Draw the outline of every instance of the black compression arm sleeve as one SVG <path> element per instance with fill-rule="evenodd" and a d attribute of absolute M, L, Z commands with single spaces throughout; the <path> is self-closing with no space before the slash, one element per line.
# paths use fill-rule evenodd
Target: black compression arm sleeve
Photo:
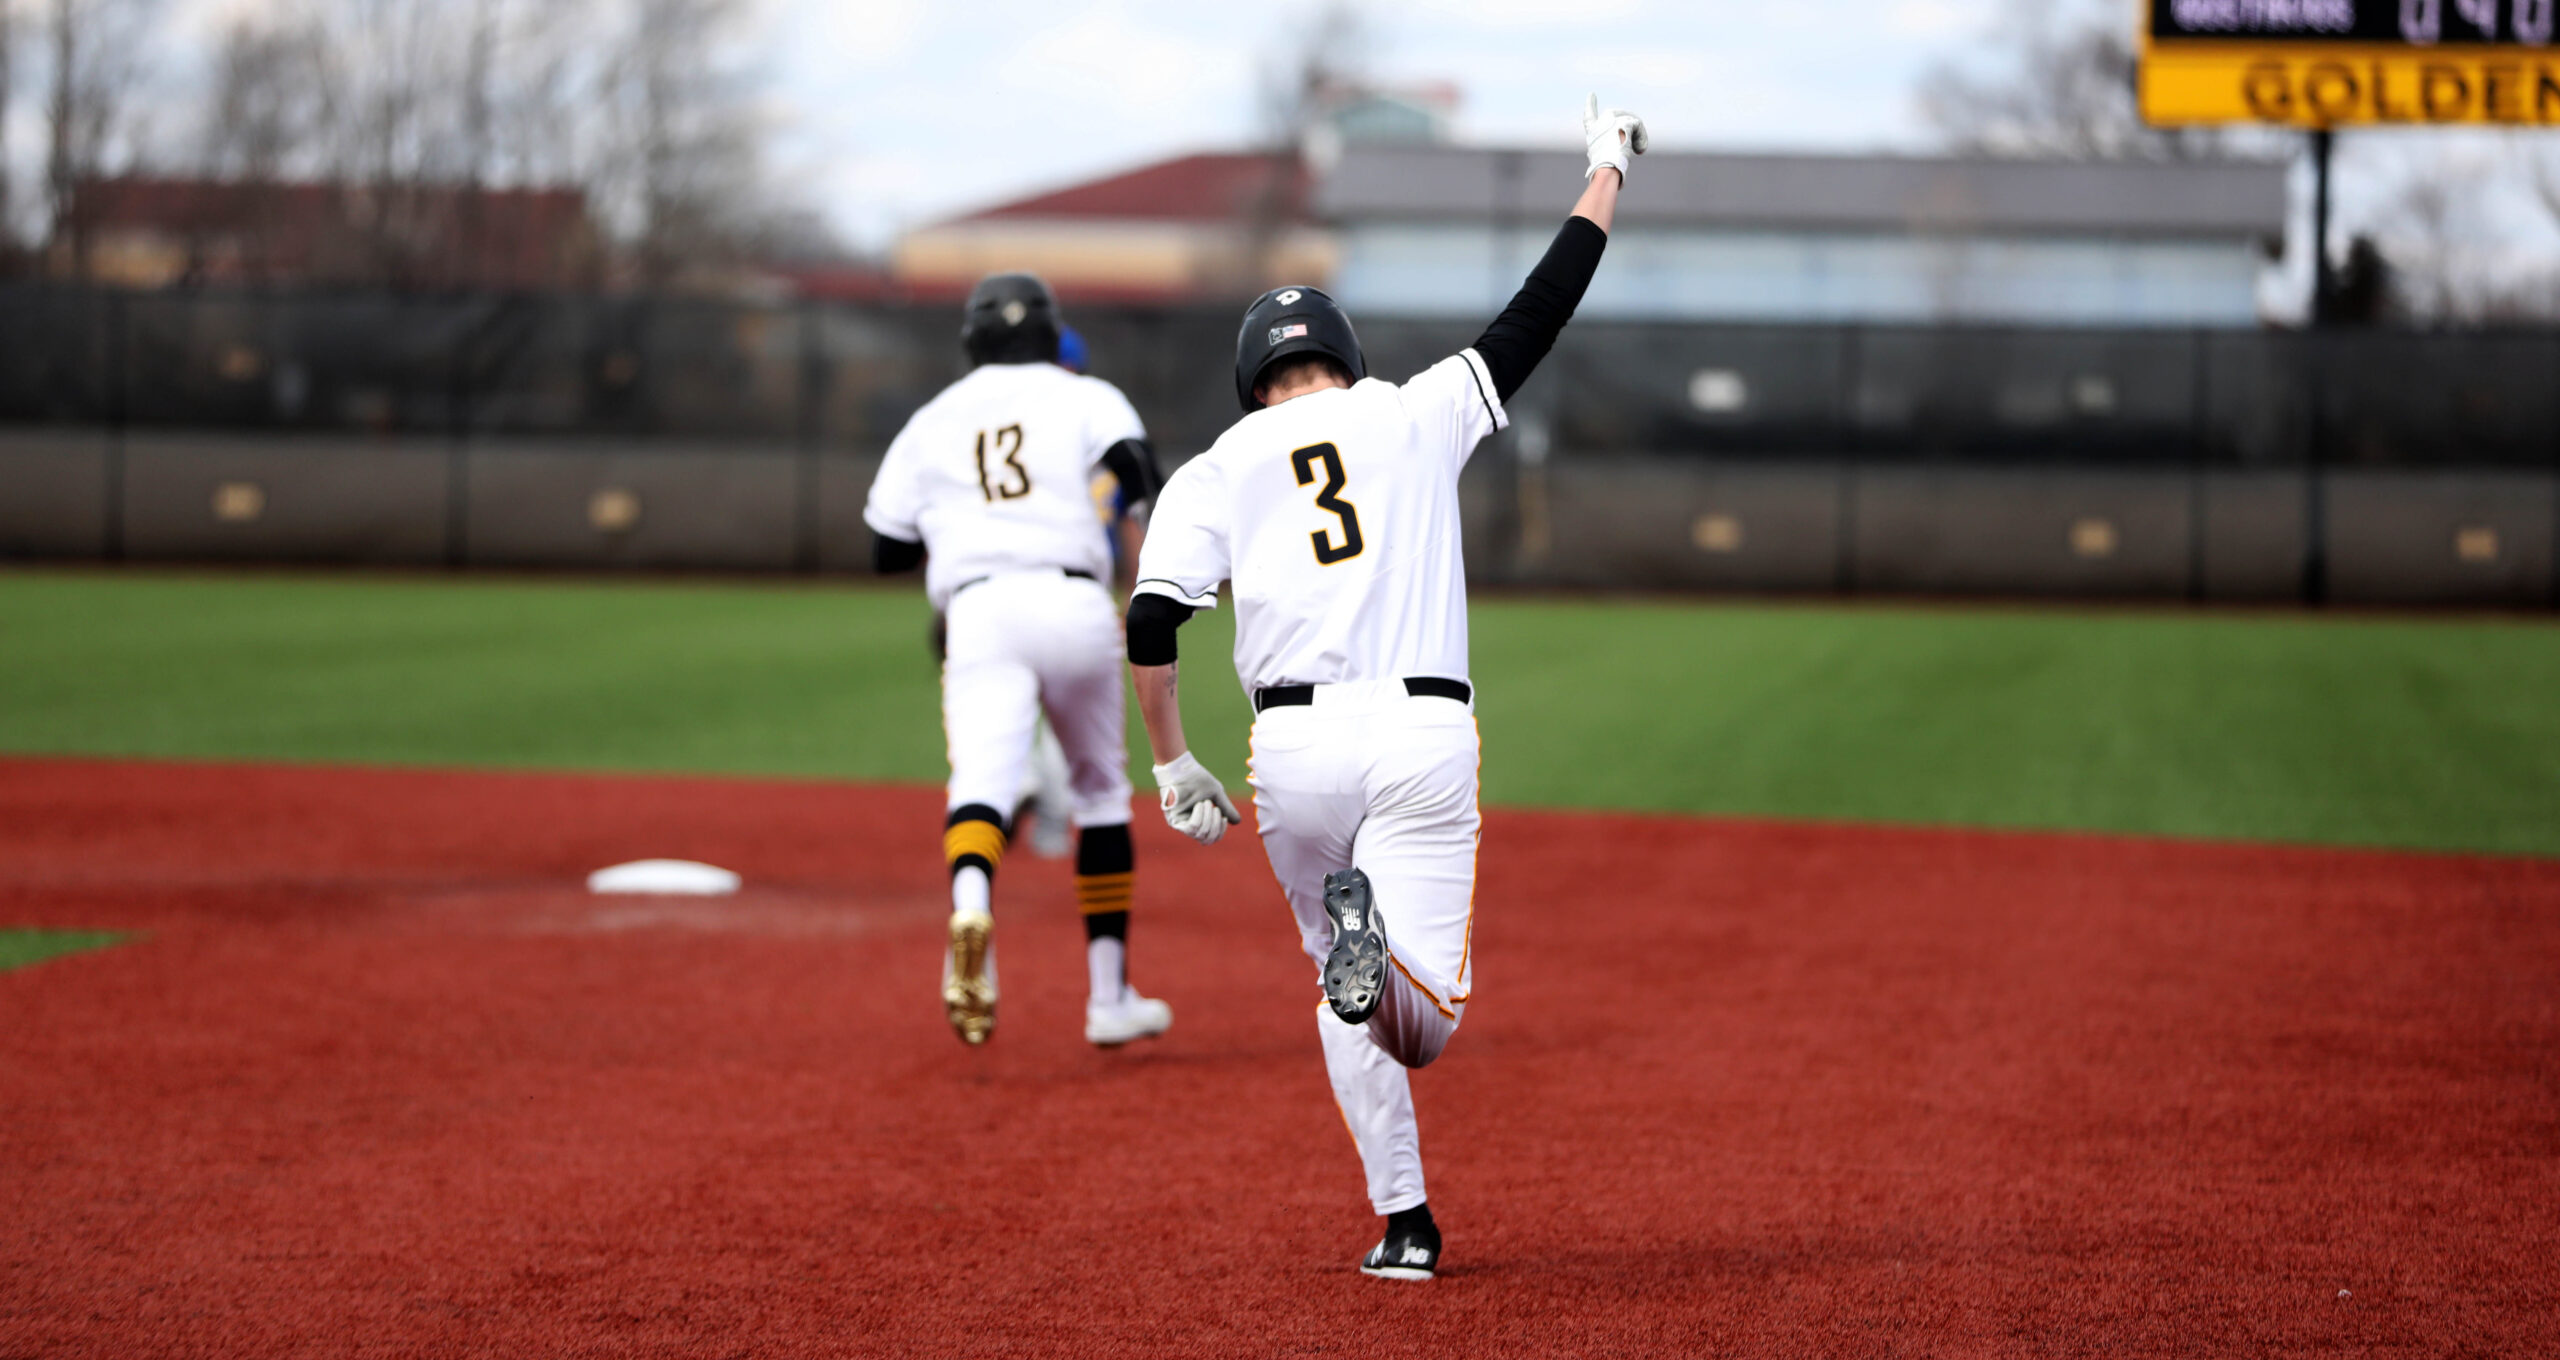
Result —
<path fill-rule="evenodd" d="M 886 536 L 875 532 L 873 562 L 875 572 L 885 575 L 904 573 L 921 564 L 925 556 L 924 544 Z"/>
<path fill-rule="evenodd" d="M 1104 452 L 1102 463 L 1119 481 L 1132 505 L 1152 500 L 1162 485 L 1163 477 L 1150 442 L 1141 438 L 1118 441 Z"/>
<path fill-rule="evenodd" d="M 1607 241 L 1606 233 L 1589 219 L 1573 215 L 1566 223 L 1516 296 L 1473 345 L 1494 382 L 1499 398 L 1508 402 L 1547 353 L 1575 311 L 1597 267 Z"/>
<path fill-rule="evenodd" d="M 1178 660 L 1177 629 L 1196 612 L 1193 608 L 1157 594 L 1141 594 L 1131 599 L 1126 618 L 1127 658 L 1132 665 L 1159 666 L 1174 664 Z"/>

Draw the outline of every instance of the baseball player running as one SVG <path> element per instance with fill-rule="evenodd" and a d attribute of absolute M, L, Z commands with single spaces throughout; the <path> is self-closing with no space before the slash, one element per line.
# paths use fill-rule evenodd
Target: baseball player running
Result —
<path fill-rule="evenodd" d="M 1162 482 L 1141 423 L 1125 397 L 1108 383 L 1057 366 L 1060 318 L 1050 289 L 1034 275 L 1006 273 L 981 280 L 968 299 L 960 340 L 974 368 L 918 411 L 891 443 L 870 493 L 864 517 L 875 533 L 875 567 L 886 573 L 925 563 L 928 595 L 948 622 L 942 705 L 950 766 L 944 843 L 953 903 L 941 990 L 948 1020 L 964 1043 L 983 1044 L 993 1032 L 998 986 L 993 950 L 992 879 L 1007 847 L 1007 818 L 1023 791 L 1036 725 L 1044 712 L 1066 756 L 1077 837 L 1075 880 L 1087 930 L 1090 989 L 1084 1034 L 1094 1045 L 1113 1046 L 1166 1031 L 1172 1011 L 1128 986 L 1124 967 L 1133 871 L 1124 704 L 1119 682 L 1120 620 L 1105 578 L 1112 555 L 1090 497 L 1095 468 L 1107 468 L 1141 500 Z"/>
<path fill-rule="evenodd" d="M 1472 708 L 1457 480 L 1476 443 L 1506 424 L 1505 408 L 1573 314 L 1600 260 L 1629 157 L 1646 149 L 1641 120 L 1586 104 L 1587 186 L 1564 227 L 1516 297 L 1473 345 L 1398 386 L 1369 376 L 1349 318 L 1324 294 L 1310 287 L 1277 288 L 1252 304 L 1239 331 L 1235 388 L 1247 415 L 1165 486 L 1153 514 L 1127 622 L 1128 655 L 1167 821 L 1205 845 L 1241 819 L 1217 779 L 1188 751 L 1176 698 L 1177 629 L 1230 582 L 1237 615 L 1235 669 L 1254 706 L 1251 777 L 1261 836 L 1324 988 L 1317 1020 L 1330 1079 L 1386 1229 L 1359 1267 L 1370 1276 L 1425 1281 L 1438 1269 L 1443 1244 L 1427 1203 L 1408 1071 L 1438 1058 L 1461 1019 L 1472 989 L 1469 967 L 1476 851 L 1479 744 Z"/>

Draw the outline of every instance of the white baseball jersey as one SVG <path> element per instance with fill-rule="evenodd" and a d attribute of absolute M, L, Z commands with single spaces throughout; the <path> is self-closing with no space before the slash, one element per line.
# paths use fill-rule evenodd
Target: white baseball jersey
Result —
<path fill-rule="evenodd" d="M 928 546 L 927 591 L 937 611 L 946 607 L 955 588 L 992 575 L 1038 569 L 1076 570 L 1107 578 L 1112 567 L 1109 543 L 1090 496 L 1093 471 L 1112 444 L 1145 437 L 1143 426 L 1128 400 L 1111 384 L 1046 363 L 981 365 L 919 409 L 891 444 L 870 493 L 863 518 L 877 533 Z"/>
<path fill-rule="evenodd" d="M 1214 607 L 1219 583 L 1232 582 L 1237 611 L 1235 667 L 1247 692 L 1276 685 L 1385 681 L 1411 677 L 1468 678 L 1468 630 L 1456 479 L 1477 444 L 1508 421 L 1482 360 L 1470 348 L 1399 385 L 1368 378 L 1346 389 L 1316 391 L 1248 415 L 1170 478 L 1157 503 L 1140 557 L 1138 589 L 1198 608 Z"/>
<path fill-rule="evenodd" d="M 1231 581 L 1237 609 L 1236 671 L 1247 692 L 1295 683 L 1318 686 L 1308 705 L 1271 707 L 1255 718 L 1252 767 L 1258 831 L 1319 975 L 1333 934 L 1321 901 L 1324 875 L 1355 864 L 1369 874 L 1394 970 L 1378 1011 L 1364 1027 L 1343 1026 L 1323 1005 L 1315 1013 L 1336 1098 L 1358 1145 L 1373 1207 L 1385 1215 L 1427 1200 L 1407 1069 L 1435 1060 L 1460 1021 L 1470 992 L 1479 748 L 1470 707 L 1445 697 L 1413 697 L 1398 681 L 1416 677 L 1468 680 L 1468 637 L 1457 478 L 1476 445 L 1507 420 L 1481 357 L 1468 349 L 1399 386 L 1378 379 L 1306 394 L 1244 417 L 1205 453 L 1175 473 L 1160 496 L 1140 558 L 1138 590 L 1212 608 L 1219 582 Z"/>

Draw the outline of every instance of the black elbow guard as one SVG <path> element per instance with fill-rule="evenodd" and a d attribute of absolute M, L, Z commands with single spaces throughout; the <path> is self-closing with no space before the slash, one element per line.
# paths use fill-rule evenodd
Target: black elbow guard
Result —
<path fill-rule="evenodd" d="M 1131 599 L 1126 618 L 1127 656 L 1132 665 L 1161 666 L 1174 664 L 1178 658 L 1177 629 L 1196 612 L 1193 608 L 1157 594 L 1141 594 Z"/>
<path fill-rule="evenodd" d="M 875 533 L 873 563 L 875 573 L 886 575 L 902 573 L 917 567 L 925 558 L 925 548 L 922 543 L 898 539 Z"/>
<path fill-rule="evenodd" d="M 1119 481 L 1129 503 L 1133 505 L 1153 500 L 1163 483 L 1163 476 L 1150 443 L 1142 438 L 1119 441 L 1105 451 L 1101 462 Z"/>

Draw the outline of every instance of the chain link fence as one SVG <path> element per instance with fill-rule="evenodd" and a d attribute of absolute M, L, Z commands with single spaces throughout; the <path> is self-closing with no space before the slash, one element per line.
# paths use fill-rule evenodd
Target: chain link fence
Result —
<path fill-rule="evenodd" d="M 1781 459 L 1800 456 L 2039 465 L 2550 467 L 2560 455 L 2560 335 L 2006 330 L 1581 323 L 1571 328 L 1518 405 L 1555 453 Z M 0 286 L 0 425 L 477 435 L 660 437 L 878 453 L 910 412 L 961 371 L 954 308 L 739 304 L 650 298 L 124 294 Z M 1224 311 L 1079 307 L 1070 314 L 1090 343 L 1094 371 L 1126 389 L 1176 458 L 1202 447 L 1230 422 L 1233 317 Z M 1363 327 L 1374 371 L 1398 379 L 1469 342 L 1474 328 L 1376 318 Z"/>
<path fill-rule="evenodd" d="M 2543 603 L 2560 594 L 2560 334 L 1891 328 L 1584 322 L 1571 327 L 1468 474 L 1470 566 L 1484 581 L 1602 586 L 2109 593 L 2321 599 L 2337 584 L 2358 598 Z M 916 408 L 963 371 L 955 308 L 610 297 L 108 292 L 0 285 L 0 554 L 812 569 L 858 565 L 869 466 Z M 1197 453 L 1233 422 L 1231 310 L 1070 306 L 1098 373 L 1126 390 L 1171 461 Z M 1476 327 L 1373 316 L 1361 328 L 1373 373 L 1401 379 L 1469 343 Z"/>

